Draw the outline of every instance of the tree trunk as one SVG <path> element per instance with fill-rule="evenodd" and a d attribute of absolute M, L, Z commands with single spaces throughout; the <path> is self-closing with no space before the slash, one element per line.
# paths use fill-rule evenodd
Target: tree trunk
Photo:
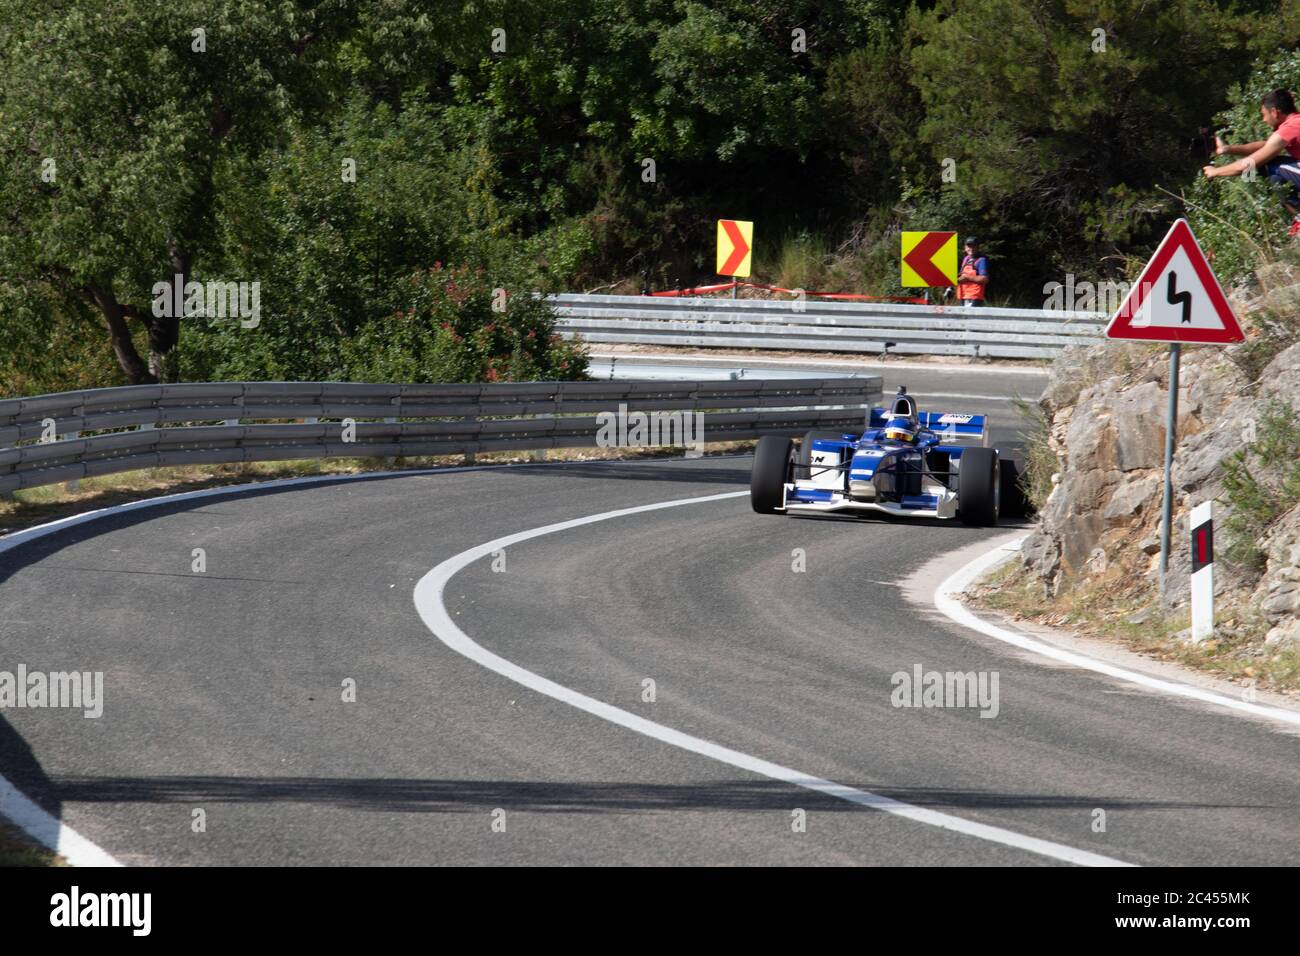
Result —
<path fill-rule="evenodd" d="M 149 369 L 158 382 L 174 381 L 177 376 L 175 350 L 179 341 L 180 320 L 186 316 L 180 315 L 161 316 L 150 316 L 149 329 Z M 189 280 L 192 264 L 190 254 L 180 249 L 178 243 L 172 242 L 169 248 L 169 259 L 172 273 L 166 278 L 168 282 L 179 282 L 181 290 Z"/>
<path fill-rule="evenodd" d="M 155 384 L 158 380 L 145 364 L 135 346 L 123 312 L 123 308 L 110 289 L 100 285 L 92 285 L 85 289 L 104 317 L 118 363 L 131 384 Z"/>
<path fill-rule="evenodd" d="M 179 320 L 174 317 L 161 317 L 152 319 L 149 328 L 150 351 L 149 356 L 149 371 L 157 382 L 175 381 L 177 374 L 175 349 L 178 342 Z"/>

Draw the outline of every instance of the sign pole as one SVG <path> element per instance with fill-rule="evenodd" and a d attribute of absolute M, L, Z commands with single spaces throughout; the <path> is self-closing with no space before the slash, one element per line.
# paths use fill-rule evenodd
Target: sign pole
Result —
<path fill-rule="evenodd" d="M 1164 477 L 1161 534 L 1160 543 L 1159 582 L 1162 607 L 1166 594 L 1168 565 L 1170 546 L 1173 489 L 1172 484 L 1172 466 L 1174 454 L 1178 399 L 1180 352 L 1180 344 L 1176 342 L 1170 346 L 1169 388 L 1164 465 Z"/>

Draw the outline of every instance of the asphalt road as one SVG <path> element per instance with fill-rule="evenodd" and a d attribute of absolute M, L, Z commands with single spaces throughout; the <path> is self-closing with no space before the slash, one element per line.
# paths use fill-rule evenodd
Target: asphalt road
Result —
<path fill-rule="evenodd" d="M 617 508 L 746 488 L 748 458 L 507 468 L 333 483 L 172 504 L 91 522 L 0 555 L 0 668 L 105 670 L 104 717 L 93 721 L 69 711 L 5 710 L 0 721 L 0 769 L 10 781 L 123 862 L 174 864 L 1053 864 L 1033 853 L 859 807 L 683 751 L 529 690 L 449 650 L 424 627 L 411 598 L 416 581 L 438 562 L 499 536 Z M 830 780 L 970 820 L 1138 864 L 1295 864 L 1300 858 L 1300 740 L 1254 720 L 1149 693 L 1095 674 L 1039 663 L 906 602 L 898 583 L 943 550 L 987 540 L 996 533 L 949 524 L 758 517 L 742 497 L 622 517 L 546 535 L 506 548 L 504 571 L 479 560 L 449 582 L 446 606 L 459 627 L 490 651 L 556 682 L 669 727 Z M 973 708 L 894 708 L 891 674 L 923 670 L 998 672 L 999 715 L 986 720 Z M 207 572 L 190 571 L 194 547 L 206 549 Z M 792 571 L 793 548 L 804 549 L 806 572 Z M 791 829 L 794 810 L 806 810 L 806 833 Z M 344 681 L 356 681 L 356 702 L 341 700 Z M 205 811 L 206 832 L 193 832 L 194 810 Z M 1095 810 L 1106 811 L 1106 832 L 1094 832 Z"/>

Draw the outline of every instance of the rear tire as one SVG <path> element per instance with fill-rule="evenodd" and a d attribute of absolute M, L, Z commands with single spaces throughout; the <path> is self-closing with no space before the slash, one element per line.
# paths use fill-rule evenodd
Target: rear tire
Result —
<path fill-rule="evenodd" d="M 763 514 L 774 514 L 784 504 L 784 486 L 788 479 L 794 455 L 794 447 L 791 439 L 772 435 L 765 435 L 760 438 L 756 448 L 751 475 L 751 504 L 755 512 Z"/>
<path fill-rule="evenodd" d="M 1020 463 L 1012 459 L 999 457 L 1001 487 L 1000 491 L 1001 497 L 999 512 L 1000 516 L 1020 518 L 1026 516 L 1028 509 L 1028 502 L 1020 483 L 1021 475 Z"/>
<path fill-rule="evenodd" d="M 958 492 L 958 515 L 964 523 L 979 526 L 993 526 L 998 522 L 1001 474 L 997 452 L 993 448 L 964 448 L 960 457 Z"/>

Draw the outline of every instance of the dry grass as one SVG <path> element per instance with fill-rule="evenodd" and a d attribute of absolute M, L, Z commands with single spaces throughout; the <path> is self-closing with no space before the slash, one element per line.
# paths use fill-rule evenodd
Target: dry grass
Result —
<path fill-rule="evenodd" d="M 0 867 L 60 867 L 68 865 L 66 860 L 36 843 L 14 826 L 0 818 Z"/>
<path fill-rule="evenodd" d="M 1044 626 L 1067 628 L 1087 637 L 1117 642 L 1138 653 L 1216 674 L 1239 683 L 1255 682 L 1254 686 L 1294 696 L 1300 695 L 1300 654 L 1294 651 L 1277 651 L 1264 645 L 1268 624 L 1253 607 L 1227 603 L 1217 609 L 1215 634 L 1211 639 L 1195 644 L 1185 638 L 1190 624 L 1190 611 L 1161 616 L 1155 588 L 1145 580 L 1133 584 L 1134 576 L 1128 570 L 1116 568 L 1053 598 L 1045 596 L 1041 582 L 1023 569 L 1018 562 L 1010 562 L 971 591 L 970 603 Z"/>
<path fill-rule="evenodd" d="M 1036 512 L 1044 507 L 1053 488 L 1052 476 L 1060 471 L 1061 463 L 1052 447 L 1050 431 L 1047 415 L 1039 403 L 1030 402 L 1017 396 L 1012 399 L 1013 407 L 1021 420 L 1021 426 L 1018 436 L 1024 443 L 1024 464 L 1020 482 L 1021 489 Z"/>
<path fill-rule="evenodd" d="M 803 232 L 785 236 L 780 243 L 776 266 L 776 284 L 786 288 L 825 290 L 831 257 L 827 242 L 823 236 Z"/>

